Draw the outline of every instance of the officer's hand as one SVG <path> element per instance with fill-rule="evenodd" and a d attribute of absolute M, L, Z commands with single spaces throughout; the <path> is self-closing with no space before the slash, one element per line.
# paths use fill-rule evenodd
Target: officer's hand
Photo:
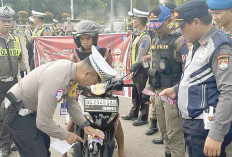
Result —
<path fill-rule="evenodd" d="M 32 37 L 29 39 L 32 43 L 34 41 L 34 37 Z"/>
<path fill-rule="evenodd" d="M 84 142 L 82 138 L 77 135 L 73 133 L 69 132 L 68 136 L 66 140 L 71 146 L 72 144 L 78 142 L 76 141 L 81 141 L 83 143 Z"/>
<path fill-rule="evenodd" d="M 145 62 L 145 63 L 150 61 L 151 59 L 151 55 L 146 55 L 142 57 L 143 62 Z"/>
<path fill-rule="evenodd" d="M 221 147 L 222 143 L 214 140 L 209 137 L 207 137 L 205 142 L 204 149 L 204 154 L 209 157 L 213 157 L 220 156 L 221 152 Z"/>
<path fill-rule="evenodd" d="M 173 99 L 177 98 L 176 97 L 176 95 L 173 88 L 168 88 L 159 93 L 160 96 L 167 96 Z"/>
<path fill-rule="evenodd" d="M 102 140 L 104 139 L 104 135 L 99 131 L 98 131 L 93 128 L 89 126 L 85 126 L 87 127 L 84 127 L 84 130 L 86 134 L 97 137 Z"/>

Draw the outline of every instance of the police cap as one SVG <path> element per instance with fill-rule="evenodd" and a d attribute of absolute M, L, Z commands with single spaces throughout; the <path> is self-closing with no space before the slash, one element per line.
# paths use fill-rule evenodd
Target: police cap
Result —
<path fill-rule="evenodd" d="M 148 26 L 153 29 L 157 29 L 161 27 L 165 21 L 171 17 L 171 14 L 170 9 L 165 6 L 157 6 L 157 7 L 153 9 L 150 13 L 149 21 L 150 21 Z"/>
<path fill-rule="evenodd" d="M 34 21 L 33 17 L 29 17 L 29 23 L 34 23 Z"/>
<path fill-rule="evenodd" d="M 170 10 L 173 14 L 175 8 L 178 6 L 174 5 L 176 4 L 172 2 L 168 2 L 163 5 L 170 9 Z"/>
<path fill-rule="evenodd" d="M 14 16 L 15 12 L 12 8 L 5 6 L 4 7 L 0 7 L 0 19 L 6 21 L 11 21 L 13 18 L 13 14 Z"/>
<path fill-rule="evenodd" d="M 32 10 L 31 14 L 32 14 L 33 17 L 45 17 L 46 15 L 47 14 L 43 13 Z"/>
<path fill-rule="evenodd" d="M 129 11 L 128 14 L 128 16 L 133 16 L 133 15 L 132 11 Z"/>
<path fill-rule="evenodd" d="M 147 18 L 149 16 L 149 12 L 147 12 L 141 11 L 135 8 L 133 8 L 133 15 L 134 17 L 138 17 Z"/>
<path fill-rule="evenodd" d="M 58 20 L 54 19 L 53 20 L 54 23 L 58 23 Z"/>
<path fill-rule="evenodd" d="M 174 11 L 175 21 L 169 25 L 170 27 L 168 28 L 172 29 L 176 29 L 178 28 L 185 23 L 185 22 L 190 21 L 195 18 L 197 18 L 208 15 L 209 13 L 208 8 L 209 10 L 208 6 L 205 1 L 201 0 L 193 0 L 188 2 L 187 2 L 177 7 Z"/>
<path fill-rule="evenodd" d="M 118 48 L 119 49 L 115 49 L 114 53 L 116 54 L 114 55 L 120 55 L 121 54 L 121 50 Z"/>
<path fill-rule="evenodd" d="M 96 46 L 92 46 L 92 53 L 89 57 L 89 59 L 93 67 L 101 79 L 102 80 L 106 80 L 106 79 L 114 77 L 117 73 L 117 71 L 112 68 L 105 60 L 95 47 Z"/>
<path fill-rule="evenodd" d="M 211 10 L 222 10 L 230 8 L 232 8 L 232 0 L 206 0 L 206 2 Z"/>

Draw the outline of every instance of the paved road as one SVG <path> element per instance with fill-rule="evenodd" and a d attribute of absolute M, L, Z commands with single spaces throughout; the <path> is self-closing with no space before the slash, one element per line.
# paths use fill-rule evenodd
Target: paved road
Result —
<path fill-rule="evenodd" d="M 160 134 L 158 133 L 154 134 L 156 135 L 147 136 L 144 134 L 149 125 L 147 124 L 143 126 L 138 126 L 136 127 L 132 125 L 132 121 L 129 121 L 121 120 L 124 132 L 125 140 L 125 152 L 127 156 L 128 157 L 164 157 L 164 149 L 163 145 L 156 145 L 152 144 L 151 140 L 156 137 L 157 138 L 160 136 Z M 120 114 L 123 115 L 128 113 L 132 105 L 130 99 L 128 98 L 121 97 L 120 100 Z M 55 113 L 54 118 L 57 124 L 62 126 L 65 127 L 65 117 L 59 115 L 59 107 L 57 107 L 57 109 Z M 59 157 L 60 155 L 57 151 L 52 148 L 50 148 L 50 149 L 52 153 L 51 157 Z M 9 156 L 12 157 L 19 157 L 19 154 L 16 152 L 11 152 L 13 153 Z M 72 157 L 72 149 L 69 153 L 69 157 Z M 115 153 L 114 157 L 116 157 L 117 151 L 115 151 Z M 19 37 L 23 38 L 20 40 L 24 40 L 22 35 Z M 24 51 L 25 50 L 25 46 L 23 46 Z M 54 141 L 54 139 L 51 140 Z"/>

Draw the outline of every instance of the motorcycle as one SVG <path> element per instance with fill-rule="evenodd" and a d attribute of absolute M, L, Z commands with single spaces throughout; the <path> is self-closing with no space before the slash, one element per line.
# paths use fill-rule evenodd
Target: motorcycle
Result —
<path fill-rule="evenodd" d="M 115 90 L 118 91 L 122 91 L 124 87 L 133 87 L 133 84 L 124 84 L 122 79 L 132 73 L 134 74 L 142 67 L 142 63 L 136 63 L 130 67 L 130 73 L 126 75 L 122 78 L 118 80 L 116 79 L 110 79 L 102 83 L 96 85 L 92 85 L 90 88 L 92 93 L 92 96 L 85 97 L 80 95 L 78 99 L 80 105 L 84 111 L 85 118 L 89 121 L 91 127 L 95 128 L 104 133 L 105 137 L 103 141 L 100 140 L 84 133 L 84 130 L 80 127 L 76 125 L 76 134 L 83 138 L 84 142 L 83 143 L 79 142 L 73 146 L 74 152 L 74 157 L 112 157 L 114 152 L 115 144 L 115 136 L 118 124 L 119 116 L 119 100 L 118 96 L 114 96 L 108 92 Z"/>

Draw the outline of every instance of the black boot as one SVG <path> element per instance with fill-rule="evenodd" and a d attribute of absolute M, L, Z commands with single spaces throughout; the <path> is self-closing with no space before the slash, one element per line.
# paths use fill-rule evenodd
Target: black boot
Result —
<path fill-rule="evenodd" d="M 155 144 L 163 144 L 164 138 L 162 137 L 158 138 L 155 138 L 151 141 Z"/>
<path fill-rule="evenodd" d="M 147 135 L 151 135 L 157 132 L 158 132 L 157 121 L 156 119 L 150 118 L 150 120 L 151 124 L 149 128 L 145 133 Z"/>
<path fill-rule="evenodd" d="M 171 153 L 169 153 L 165 152 L 165 157 L 171 157 Z"/>

